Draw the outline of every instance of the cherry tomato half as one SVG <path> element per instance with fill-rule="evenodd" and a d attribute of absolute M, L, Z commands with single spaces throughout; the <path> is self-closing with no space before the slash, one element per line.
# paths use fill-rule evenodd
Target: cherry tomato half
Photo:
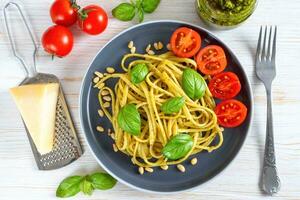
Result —
<path fill-rule="evenodd" d="M 189 28 L 185 27 L 180 27 L 182 28 L 179 28 L 172 34 L 170 43 L 171 47 L 172 50 L 175 55 L 186 58 L 193 57 L 199 50 L 201 46 L 201 38 L 199 34 L 195 31 Z"/>
<path fill-rule="evenodd" d="M 49 27 L 44 33 L 42 37 L 42 44 L 46 52 L 47 52 L 55 56 L 62 57 L 63 57 L 70 53 L 73 47 L 73 36 L 69 29 L 63 26 L 59 25 L 56 25 Z"/>
<path fill-rule="evenodd" d="M 219 73 L 223 71 L 225 68 L 227 64 L 227 61 L 224 50 L 219 46 L 215 45 L 210 45 L 206 47 L 199 52 L 196 57 L 196 63 L 197 61 L 198 68 L 203 74 L 210 75 L 214 75 Z"/>
<path fill-rule="evenodd" d="M 94 5 L 90 5 L 85 7 L 84 7 L 80 13 L 79 12 L 79 17 L 78 24 L 81 29 L 85 32 L 91 35 L 97 35 L 101 33 L 106 29 L 108 22 L 108 18 L 107 14 L 104 9 L 103 10 L 100 6 Z"/>
<path fill-rule="evenodd" d="M 230 100 L 226 100 L 217 105 L 216 109 L 215 107 L 215 112 L 217 116 L 218 120 L 218 123 L 222 126 L 230 128 L 231 127 L 236 127 L 242 124 L 246 118 L 247 114 L 247 107 L 241 102 L 237 100 L 231 99 Z"/>
<path fill-rule="evenodd" d="M 77 12 L 79 8 L 76 4 L 77 3 L 73 3 L 69 0 L 55 0 L 50 9 L 50 15 L 53 22 L 54 23 L 58 25 L 66 26 L 70 26 L 77 22 Z"/>
<path fill-rule="evenodd" d="M 234 97 L 239 93 L 241 89 L 241 85 L 238 77 L 235 73 L 231 72 L 222 72 L 222 73 L 215 75 L 210 81 L 208 87 L 212 94 L 215 98 L 224 99 L 229 99 Z"/>

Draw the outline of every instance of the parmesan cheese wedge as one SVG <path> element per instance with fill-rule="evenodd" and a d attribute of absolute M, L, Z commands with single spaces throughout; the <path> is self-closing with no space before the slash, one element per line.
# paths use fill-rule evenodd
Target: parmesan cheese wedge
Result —
<path fill-rule="evenodd" d="M 54 143 L 55 124 L 56 110 L 59 88 L 59 83 L 52 83 L 46 84 L 40 84 L 24 85 L 10 89 L 10 92 L 16 104 L 26 126 L 35 145 L 40 154 L 44 154 L 48 153 L 52 150 Z"/>

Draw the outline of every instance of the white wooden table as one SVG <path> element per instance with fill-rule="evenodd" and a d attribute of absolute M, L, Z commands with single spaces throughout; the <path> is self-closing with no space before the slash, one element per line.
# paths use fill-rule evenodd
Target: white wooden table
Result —
<path fill-rule="evenodd" d="M 300 91 L 299 86 L 300 68 L 299 63 L 300 53 L 300 0 L 294 0 L 285 1 L 279 0 L 261 0 L 255 14 L 242 26 L 234 30 L 213 32 L 231 47 L 241 61 L 247 74 L 250 79 L 254 94 L 255 106 L 254 120 L 252 128 L 241 151 L 235 160 L 222 174 L 195 190 L 172 195 L 157 195 L 139 192 L 119 183 L 114 189 L 107 191 L 97 191 L 90 197 L 86 197 L 80 194 L 75 199 L 116 199 L 120 200 L 137 199 L 161 199 L 165 200 L 180 199 L 235 199 L 242 200 L 255 199 L 272 199 L 268 197 L 263 196 L 258 186 L 259 174 L 262 163 L 265 133 L 266 103 L 264 88 L 255 76 L 253 62 L 258 34 L 260 25 L 279 25 L 278 40 L 277 75 L 273 88 L 273 104 L 275 131 L 275 140 L 278 168 L 282 183 L 281 191 L 273 199 L 300 199 L 300 130 L 298 126 L 300 118 Z M 88 65 L 101 47 L 110 39 L 118 33 L 134 24 L 121 22 L 112 18 L 110 10 L 122 1 L 114 0 L 82 0 L 78 2 L 84 5 L 96 2 L 109 12 L 109 25 L 105 33 L 93 37 L 82 34 L 77 27 L 71 28 L 75 35 L 75 44 L 72 54 L 62 59 L 57 58 L 53 60 L 40 49 L 38 59 L 38 71 L 56 74 L 61 80 L 79 136 L 85 150 L 84 154 L 79 160 L 64 168 L 53 171 L 38 171 L 18 112 L 7 89 L 19 83 L 23 76 L 19 63 L 13 58 L 3 24 L 3 15 L 0 16 L 0 145 L 0 200 L 22 199 L 35 200 L 55 199 L 55 190 L 60 181 L 67 176 L 75 174 L 82 174 L 101 169 L 90 152 L 83 137 L 79 122 L 79 111 L 78 98 L 81 81 Z M 204 26 L 195 11 L 194 0 L 162 0 L 161 4 L 155 13 L 151 15 L 146 15 L 145 21 L 164 19 L 182 20 Z M 41 38 L 42 33 L 51 23 L 49 15 L 49 7 L 53 0 L 20 0 L 26 10 L 37 38 Z M 28 38 L 24 35 L 18 21 L 12 16 L 15 29 L 19 31 L 16 37 L 20 45 L 20 50 L 30 59 L 31 47 Z M 4 3 L 0 0 L 1 10 Z"/>

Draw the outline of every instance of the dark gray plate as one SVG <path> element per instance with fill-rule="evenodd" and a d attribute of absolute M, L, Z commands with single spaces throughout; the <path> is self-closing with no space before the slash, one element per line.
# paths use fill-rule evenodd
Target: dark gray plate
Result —
<path fill-rule="evenodd" d="M 120 181 L 134 188 L 146 191 L 159 192 L 174 192 L 189 189 L 199 185 L 210 179 L 222 171 L 233 159 L 239 151 L 246 137 L 249 128 L 251 124 L 252 108 L 252 96 L 249 82 L 243 69 L 239 61 L 229 48 L 222 42 L 206 30 L 197 26 L 177 21 L 157 21 L 153 22 L 141 24 L 124 31 L 115 37 L 103 48 L 99 52 L 89 67 L 82 84 L 80 99 L 80 110 L 81 124 L 89 146 L 100 165 L 112 175 Z M 92 81 L 95 71 L 105 72 L 106 66 L 120 66 L 120 62 L 123 55 L 129 52 L 127 45 L 132 40 L 137 48 L 137 52 L 144 53 L 146 46 L 150 43 L 161 41 L 165 44 L 167 44 L 173 31 L 177 28 L 184 26 L 190 27 L 199 32 L 202 38 L 202 47 L 211 44 L 216 44 L 222 46 L 225 50 L 228 61 L 228 66 L 225 70 L 235 72 L 240 79 L 242 87 L 241 91 L 237 98 L 243 102 L 248 108 L 248 115 L 246 120 L 240 127 L 224 130 L 224 143 L 220 148 L 210 153 L 205 152 L 192 156 L 198 158 L 198 164 L 193 166 L 189 163 L 190 159 L 185 162 L 186 172 L 182 173 L 177 170 L 175 166 L 170 166 L 168 171 L 164 171 L 156 167 L 153 173 L 145 173 L 143 176 L 138 174 L 137 167 L 132 164 L 129 157 L 122 153 L 118 152 L 114 152 L 112 147 L 113 141 L 107 134 L 102 134 L 96 131 L 96 126 L 101 125 L 107 129 L 112 128 L 110 122 L 105 118 L 100 119 L 97 112 L 99 105 L 97 97 L 98 91 L 92 87 Z M 108 83 L 113 85 L 113 82 Z"/>

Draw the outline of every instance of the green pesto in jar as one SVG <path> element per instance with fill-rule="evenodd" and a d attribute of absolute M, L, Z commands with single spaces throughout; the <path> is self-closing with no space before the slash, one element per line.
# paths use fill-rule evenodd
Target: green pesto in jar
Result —
<path fill-rule="evenodd" d="M 201 18 L 208 22 L 222 26 L 234 26 L 239 24 L 246 20 L 253 12 L 255 8 L 256 2 L 256 0 L 197 0 L 197 11 Z"/>

